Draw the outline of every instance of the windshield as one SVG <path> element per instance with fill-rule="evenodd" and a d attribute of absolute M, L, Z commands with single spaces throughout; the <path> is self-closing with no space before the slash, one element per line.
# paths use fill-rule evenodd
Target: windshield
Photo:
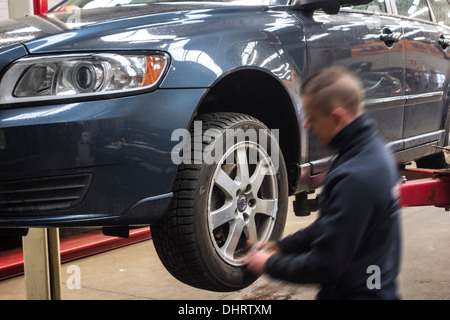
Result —
<path fill-rule="evenodd" d="M 185 4 L 208 3 L 215 3 L 245 5 L 268 5 L 279 4 L 283 5 L 288 3 L 289 0 L 208 0 L 204 1 L 200 0 L 195 1 L 177 0 L 67 0 L 57 5 L 52 11 L 64 11 L 71 10 L 75 8 L 85 9 L 106 8 L 111 7 L 134 6 L 139 6 L 151 4 L 156 3 L 181 3 Z"/>

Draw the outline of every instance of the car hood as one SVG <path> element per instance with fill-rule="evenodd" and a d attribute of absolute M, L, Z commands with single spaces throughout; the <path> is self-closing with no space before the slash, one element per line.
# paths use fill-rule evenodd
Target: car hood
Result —
<path fill-rule="evenodd" d="M 161 27 L 185 24 L 194 19 L 198 19 L 199 15 L 206 16 L 210 11 L 219 10 L 241 10 L 249 7 L 243 6 L 232 6 L 228 4 L 214 3 L 205 4 L 186 4 L 182 5 L 172 4 L 154 4 L 142 6 L 104 8 L 86 10 L 80 9 L 67 12 L 56 12 L 13 19 L 6 19 L 0 20 L 0 49 L 17 46 L 18 43 L 26 46 L 30 52 L 41 51 L 47 46 L 51 47 L 59 41 L 66 40 L 73 37 L 96 33 L 100 35 L 106 33 L 144 25 Z"/>
<path fill-rule="evenodd" d="M 170 56 L 170 66 L 160 88 L 207 88 L 223 74 L 249 63 L 256 65 L 259 60 L 249 59 L 247 51 L 251 49 L 257 57 L 262 57 L 260 62 L 266 68 L 269 63 L 275 65 L 274 70 L 287 65 L 281 56 L 285 52 L 279 49 L 281 42 L 278 33 L 293 35 L 286 38 L 288 47 L 293 46 L 304 38 L 298 28 L 298 20 L 283 8 L 269 8 L 265 6 L 234 5 L 217 3 L 190 5 L 165 4 L 148 5 L 143 7 L 128 7 L 82 10 L 71 12 L 58 12 L 12 20 L 2 21 L 0 25 L 0 35 L 4 48 L 0 50 L 0 71 L 12 62 L 26 55 L 102 52 L 122 52 L 126 51 L 143 52 L 167 52 Z M 195 74 L 195 77 L 186 77 L 186 74 Z M 275 57 L 274 52 L 280 52 Z"/>

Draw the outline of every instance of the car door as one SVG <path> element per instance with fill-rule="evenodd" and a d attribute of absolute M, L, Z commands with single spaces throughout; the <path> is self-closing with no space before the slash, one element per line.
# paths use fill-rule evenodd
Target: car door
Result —
<path fill-rule="evenodd" d="M 447 123 L 445 128 L 447 135 L 449 131 L 449 117 L 448 110 L 450 107 L 450 0 L 429 0 L 429 4 L 430 4 L 436 20 L 438 24 L 437 29 L 439 34 L 439 38 L 438 43 L 442 47 L 443 51 L 443 55 L 446 62 L 446 70 L 442 70 L 446 75 L 446 80 L 447 84 L 444 87 L 444 114 L 446 114 L 447 119 Z M 449 143 L 450 137 L 448 134 L 445 140 L 446 145 L 450 144 Z"/>
<path fill-rule="evenodd" d="M 295 12 L 302 21 L 305 29 L 308 58 L 309 75 L 323 68 L 332 65 L 339 65 L 348 68 L 360 78 L 364 86 L 369 114 L 375 120 L 382 135 L 389 142 L 402 140 L 403 120 L 404 113 L 403 108 L 404 82 L 403 49 L 398 42 L 402 36 L 402 30 L 398 23 L 398 19 L 391 18 L 387 14 L 387 6 L 384 0 L 375 0 L 368 5 L 346 8 L 341 8 L 340 12 L 335 15 L 327 14 L 321 11 L 317 11 L 308 19 L 301 11 Z M 331 155 L 332 151 L 322 148 L 314 138 L 309 136 L 309 160 L 312 166 L 312 174 L 323 172 L 327 167 L 327 156 Z M 383 34 L 384 40 L 380 39 Z"/>
<path fill-rule="evenodd" d="M 439 27 L 426 0 L 395 0 L 394 13 L 401 17 L 401 24 L 404 32 L 406 97 L 404 113 L 404 129 L 403 136 L 405 149 L 428 145 L 431 150 L 431 144 L 445 140 L 444 124 L 446 112 L 444 108 L 445 87 L 448 82 L 449 69 L 448 56 L 442 43 L 443 37 L 447 36 Z"/>

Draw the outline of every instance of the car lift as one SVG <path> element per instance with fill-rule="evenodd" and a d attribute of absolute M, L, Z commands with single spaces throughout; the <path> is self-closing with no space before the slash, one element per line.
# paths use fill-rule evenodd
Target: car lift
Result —
<path fill-rule="evenodd" d="M 83 233 L 59 238 L 59 228 L 31 228 L 20 233 L 10 232 L 6 234 L 22 235 L 22 247 L 0 252 L 0 280 L 6 279 L 25 274 L 25 282 L 28 300 L 61 300 L 61 263 L 65 263 L 82 258 L 151 239 L 150 227 L 130 229 L 128 237 L 108 236 L 100 229 L 88 229 Z M 0 231 L 5 233 L 5 228 Z"/>
<path fill-rule="evenodd" d="M 25 273 L 27 296 L 27 300 L 61 300 L 61 279 L 60 266 L 61 262 L 60 258 L 59 231 L 57 228 L 34 228 L 29 230 L 27 236 L 23 237 L 23 250 Z"/>

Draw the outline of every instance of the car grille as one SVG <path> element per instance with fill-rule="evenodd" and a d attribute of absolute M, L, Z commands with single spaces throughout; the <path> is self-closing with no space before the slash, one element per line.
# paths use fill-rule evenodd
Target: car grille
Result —
<path fill-rule="evenodd" d="M 25 213 L 46 212 L 72 208 L 80 203 L 83 199 L 89 187 L 92 178 L 92 174 L 81 174 L 77 175 L 71 175 L 12 181 L 0 182 L 0 213 Z"/>

